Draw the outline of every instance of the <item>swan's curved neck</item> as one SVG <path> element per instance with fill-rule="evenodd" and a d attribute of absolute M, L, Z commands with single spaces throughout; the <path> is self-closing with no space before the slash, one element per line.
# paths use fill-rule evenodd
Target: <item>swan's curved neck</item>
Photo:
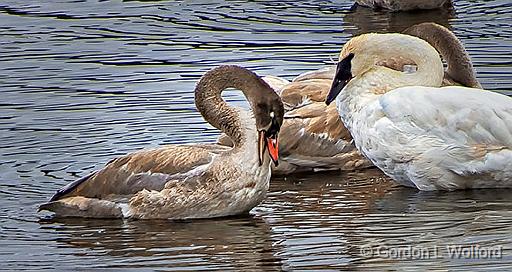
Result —
<path fill-rule="evenodd" d="M 238 110 L 230 106 L 222 99 L 221 94 L 226 88 L 234 88 L 241 90 L 253 108 L 253 104 L 256 96 L 260 93 L 262 84 L 265 84 L 258 76 L 251 72 L 236 66 L 222 66 L 206 73 L 197 84 L 195 91 L 195 104 L 199 111 L 206 121 L 223 132 L 230 137 L 234 144 L 234 148 L 241 148 L 247 140 L 248 134 L 256 134 L 255 122 L 246 118 L 241 118 L 240 114 Z"/>
<path fill-rule="evenodd" d="M 442 62 L 436 50 L 426 42 L 418 38 L 410 36 L 381 34 L 382 41 L 378 42 L 372 50 L 369 57 L 375 59 L 375 64 L 366 72 L 355 78 L 356 82 L 366 82 L 371 85 L 366 90 L 379 95 L 396 88 L 407 86 L 426 86 L 439 87 L 442 83 L 444 71 Z M 415 72 L 410 73 L 399 71 L 383 66 L 377 64 L 381 62 L 386 62 L 387 58 L 396 61 L 404 61 L 407 63 L 413 63 L 418 67 Z"/>
<path fill-rule="evenodd" d="M 441 55 L 447 64 L 447 68 L 446 72 L 447 76 L 456 82 L 464 86 L 478 88 L 482 88 L 476 77 L 476 73 L 474 69 L 469 55 L 460 40 L 449 30 L 439 25 L 426 23 L 411 27 L 405 30 L 404 33 L 418 37 L 430 43 Z"/>
<path fill-rule="evenodd" d="M 371 48 L 366 52 L 361 52 L 363 60 L 370 64 L 369 69 L 353 78 L 341 92 L 338 98 L 338 107 L 345 108 L 343 112 L 359 112 L 362 107 L 375 100 L 387 92 L 400 87 L 411 86 L 421 86 L 440 87 L 442 83 L 444 71 L 442 62 L 437 51 L 426 42 L 418 38 L 408 36 L 404 40 L 403 37 L 407 35 L 387 36 L 390 34 L 378 34 L 383 40 L 372 41 L 377 43 L 366 48 Z M 410 73 L 399 71 L 383 66 L 377 64 L 381 62 L 386 62 L 387 59 L 392 59 L 415 63 L 417 67 L 416 72 Z"/>

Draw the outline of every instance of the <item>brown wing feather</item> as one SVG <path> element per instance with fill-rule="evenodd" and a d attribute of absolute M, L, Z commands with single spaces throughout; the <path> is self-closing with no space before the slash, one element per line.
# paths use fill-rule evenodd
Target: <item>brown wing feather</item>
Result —
<path fill-rule="evenodd" d="M 189 171 L 201 165 L 209 163 L 212 159 L 214 154 L 219 153 L 227 149 L 224 147 L 211 147 L 204 145 L 199 146 L 189 145 L 169 145 L 158 148 L 143 150 L 126 155 L 111 161 L 102 169 L 98 171 L 74 186 L 58 192 L 51 200 L 56 200 L 72 196 L 79 196 L 101 198 L 111 194 L 120 195 L 124 195 L 133 194 L 143 189 L 152 190 L 160 190 L 164 188 L 165 184 L 173 175 Z"/>
<path fill-rule="evenodd" d="M 349 170 L 372 166 L 352 145 L 352 137 L 341 121 L 335 105 L 326 106 L 324 100 L 331 87 L 332 78 L 312 78 L 316 72 L 310 74 L 308 78 L 302 78 L 298 81 L 291 82 L 281 89 L 281 96 L 287 110 L 283 124 L 280 131 L 279 142 L 279 152 L 282 159 L 279 167 L 273 169 L 273 174 L 284 174 L 299 171 L 338 169 Z M 218 140 L 219 144 L 231 146 L 231 141 L 227 136 L 221 135 Z M 323 71 L 320 75 L 326 75 Z"/>
<path fill-rule="evenodd" d="M 308 72 L 301 74 L 295 78 L 294 77 L 293 82 L 306 81 L 304 80 L 315 79 L 322 79 L 332 81 L 335 75 L 336 71 L 336 65 L 328 65 L 317 70 Z"/>
<path fill-rule="evenodd" d="M 304 131 L 313 134 L 323 134 L 328 138 L 337 140 L 340 139 L 351 142 L 352 138 L 349 132 L 342 123 L 334 103 L 328 106 L 320 102 L 315 102 L 300 108 L 287 112 L 285 116 L 286 119 L 302 120 Z"/>
<path fill-rule="evenodd" d="M 348 145 L 353 139 L 348 131 L 343 125 L 340 119 L 334 104 L 326 107 L 323 103 L 316 102 L 289 112 L 285 116 L 286 120 L 284 123 L 280 136 L 280 148 L 284 154 L 292 154 L 297 153 L 308 154 L 312 156 L 331 156 L 341 151 L 333 145 L 340 141 L 345 141 Z M 316 138 L 313 142 L 311 138 Z"/>
<path fill-rule="evenodd" d="M 282 88 L 281 96 L 288 110 L 280 134 L 280 153 L 285 160 L 282 167 L 275 168 L 273 173 L 280 174 L 296 171 L 301 171 L 337 169 L 350 170 L 361 168 L 370 167 L 371 163 L 362 156 L 355 148 L 352 143 L 352 138 L 349 132 L 342 123 L 335 105 L 326 106 L 324 102 L 326 96 L 330 89 L 332 82 L 332 69 L 322 69 L 299 77 L 291 83 Z"/>
<path fill-rule="evenodd" d="M 293 82 L 283 87 L 281 92 L 281 96 L 282 100 L 288 107 L 288 109 L 292 109 L 303 104 L 305 100 L 309 100 L 313 102 L 323 102 L 330 89 L 331 85 L 331 79 L 309 79 L 304 81 Z"/>

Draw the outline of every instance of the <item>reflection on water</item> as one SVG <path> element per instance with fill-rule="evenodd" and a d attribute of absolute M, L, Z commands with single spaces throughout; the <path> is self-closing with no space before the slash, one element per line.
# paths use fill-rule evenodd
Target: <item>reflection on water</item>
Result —
<path fill-rule="evenodd" d="M 165 267 L 177 269 L 198 270 L 226 269 L 233 270 L 256 269 L 260 267 L 270 267 L 279 268 L 280 260 L 273 255 L 269 226 L 260 218 L 242 218 L 222 220 L 202 220 L 194 222 L 144 221 L 133 221 L 83 220 L 71 219 L 54 222 L 42 223 L 41 229 L 53 231 L 61 236 L 57 240 L 58 246 L 83 249 L 87 252 L 95 252 L 91 255 L 100 256 L 113 262 L 107 265 L 103 263 L 89 264 L 78 267 L 85 268 L 114 268 L 153 269 Z"/>
<path fill-rule="evenodd" d="M 384 33 L 391 32 L 400 32 L 413 25 L 426 22 L 434 22 L 447 27 L 450 28 L 449 20 L 456 18 L 456 16 L 453 8 L 445 9 L 429 10 L 400 12 L 393 12 L 385 10 L 376 11 L 370 8 L 360 6 L 356 6 L 351 12 L 344 16 L 343 21 L 351 25 L 355 26 L 355 29 L 348 28 L 347 31 L 353 35 L 371 32 L 380 32 Z"/>
<path fill-rule="evenodd" d="M 352 1 L 216 1 L 129 1 L 121 2 L 59 1 L 47 2 L 6 0 L 0 3 L 0 87 L 2 95 L 0 102 L 0 259 L 6 270 L 83 270 L 113 268 L 121 270 L 330 270 L 414 270 L 418 265 L 425 270 L 506 270 L 512 268 L 512 222 L 510 190 L 483 190 L 447 193 L 428 193 L 394 186 L 376 170 L 343 174 L 311 174 L 273 180 L 268 199 L 247 217 L 191 222 L 80 220 L 49 221 L 36 214 L 36 207 L 61 186 L 97 168 L 115 156 L 146 147 L 169 143 L 213 142 L 219 133 L 203 121 L 193 105 L 193 86 L 202 73 L 219 64 L 240 64 L 261 74 L 272 74 L 290 79 L 302 72 L 316 69 L 328 63 L 352 35 L 369 31 L 400 31 L 417 22 L 433 21 L 450 27 L 462 39 L 474 61 L 479 79 L 485 88 L 508 93 L 512 91 L 512 38 L 511 5 L 506 1 L 455 1 L 454 10 L 405 13 L 392 13 L 361 8 L 351 11 Z M 362 254 L 361 248 L 381 246 L 389 248 L 411 246 L 427 248 L 474 244 L 505 247 L 501 260 L 443 258 L 420 260 L 402 260 Z M 246 106 L 239 92 L 228 92 L 225 97 L 233 104 Z"/>
<path fill-rule="evenodd" d="M 512 240 L 507 234 L 512 231 L 510 226 L 512 203 L 510 199 L 511 190 L 485 190 L 444 193 L 420 192 L 414 189 L 394 186 L 375 169 L 336 177 L 331 175 L 309 176 L 286 181 L 277 185 L 285 195 L 276 200 L 271 204 L 267 202 L 266 206 L 281 207 L 287 205 L 286 209 L 273 210 L 273 214 L 264 217 L 275 219 L 280 227 L 274 229 L 274 234 L 281 238 L 281 244 L 285 247 L 279 255 L 285 265 L 293 269 L 334 267 L 346 269 L 366 271 L 370 270 L 381 271 L 390 267 L 410 269 L 420 266 L 426 269 L 458 268 L 464 271 L 476 265 L 490 265 L 486 268 L 512 264 L 510 247 Z M 365 256 L 361 254 L 361 250 L 368 247 L 379 248 L 405 248 L 409 246 L 428 249 L 439 248 L 440 259 L 414 260 L 402 260 Z M 473 260 L 469 263 L 464 259 L 450 259 L 444 248 L 450 245 L 467 245 L 478 244 L 482 246 L 505 246 L 504 259 L 494 260 Z M 292 190 L 286 185 L 291 182 L 297 187 Z"/>

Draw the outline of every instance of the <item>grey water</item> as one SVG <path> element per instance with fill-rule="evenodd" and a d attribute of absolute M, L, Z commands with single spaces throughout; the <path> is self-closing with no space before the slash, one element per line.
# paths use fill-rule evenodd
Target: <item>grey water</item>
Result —
<path fill-rule="evenodd" d="M 351 9 L 353 1 L 82 1 L 78 0 L 40 1 L 3 0 L 0 4 L 0 270 L 117 271 L 239 271 L 419 271 L 512 271 L 512 190 L 483 190 L 429 193 L 396 186 L 375 170 L 346 173 L 313 174 L 273 179 L 268 198 L 247 217 L 185 222 L 68 219 L 51 221 L 36 211 L 61 186 L 98 168 L 114 157 L 143 148 L 172 143 L 213 142 L 220 133 L 205 122 L 196 111 L 193 101 L 193 85 L 205 71 L 222 64 L 239 64 L 263 75 L 273 75 L 291 79 L 298 74 L 328 65 L 351 36 L 366 32 L 396 32 L 418 22 L 434 21 L 449 27 L 459 36 L 472 57 L 480 81 L 485 89 L 512 94 L 512 3 L 502 0 L 456 0 L 453 9 L 405 13 L 392 13 L 364 8 Z M 247 106 L 240 92 L 230 92 L 225 96 L 231 103 Z M 449 250 L 457 246 L 467 251 L 476 246 L 472 256 L 451 256 Z"/>

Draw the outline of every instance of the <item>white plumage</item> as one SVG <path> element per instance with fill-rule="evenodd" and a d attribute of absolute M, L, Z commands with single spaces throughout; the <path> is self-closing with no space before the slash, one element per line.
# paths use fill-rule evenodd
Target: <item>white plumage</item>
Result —
<path fill-rule="evenodd" d="M 399 34 L 367 34 L 352 39 L 344 48 L 341 55 L 342 59 L 352 53 L 351 74 L 354 78 L 348 82 L 337 98 L 338 109 L 341 117 L 354 138 L 356 147 L 378 167 L 400 184 L 416 187 L 421 190 L 449 190 L 471 188 L 512 188 L 512 98 L 496 93 L 479 89 L 460 87 L 440 87 L 442 66 L 434 49 L 426 43 L 413 37 Z M 371 60 L 381 58 L 395 58 L 401 56 L 413 61 L 418 65 L 418 72 L 411 75 L 376 65 Z M 377 52 L 376 43 L 380 44 L 384 52 Z"/>
<path fill-rule="evenodd" d="M 448 87 L 438 88 L 414 86 L 399 88 L 383 95 L 376 101 L 368 105 L 363 112 L 371 122 L 367 122 L 366 126 L 356 129 L 361 135 L 366 134 L 364 138 L 381 140 L 368 140 L 364 143 L 356 140 L 356 145 L 361 146 L 363 153 L 395 180 L 403 184 L 413 185 L 423 190 L 497 187 L 512 187 L 512 153 L 509 148 L 512 147 L 512 126 L 506 124 L 512 124 L 512 98 L 482 90 L 460 87 Z"/>

